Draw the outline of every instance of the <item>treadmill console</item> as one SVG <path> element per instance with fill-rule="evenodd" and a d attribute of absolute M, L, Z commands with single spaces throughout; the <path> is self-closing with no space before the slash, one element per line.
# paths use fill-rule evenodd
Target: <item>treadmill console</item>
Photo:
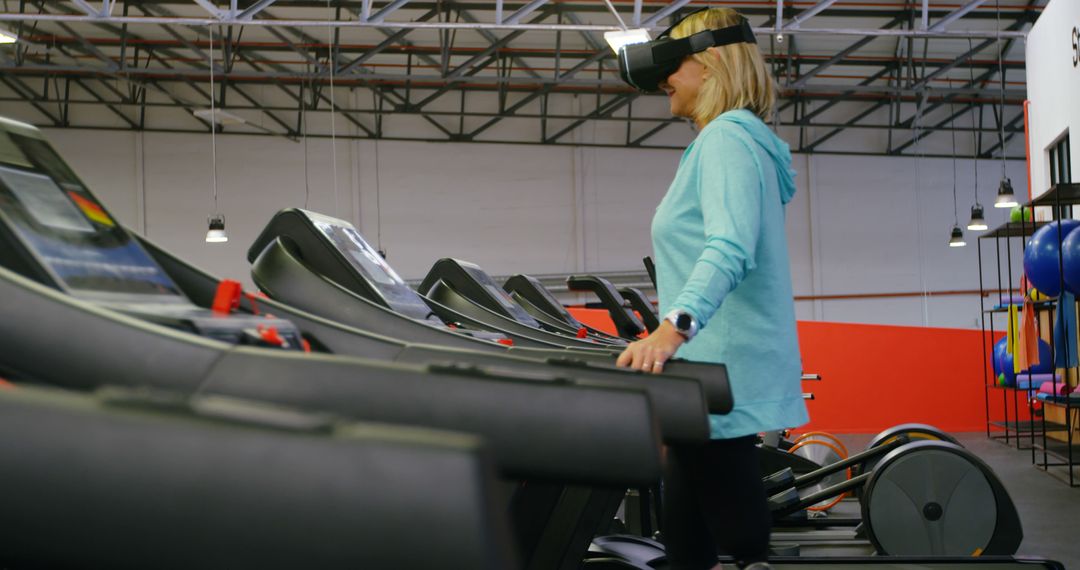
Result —
<path fill-rule="evenodd" d="M 308 268 L 367 300 L 405 316 L 442 329 L 449 328 L 431 309 L 421 297 L 396 273 L 375 248 L 371 246 L 351 223 L 315 212 L 296 208 L 279 210 L 249 248 L 248 257 L 253 263 L 272 241 L 279 238 L 297 245 Z M 457 333 L 494 342 L 504 342 L 506 337 L 500 334 L 454 326 Z"/>
<path fill-rule="evenodd" d="M 443 258 L 436 262 L 420 286 L 421 293 L 427 294 L 440 281 L 445 285 L 460 292 L 470 299 L 495 312 L 535 328 L 541 328 L 541 324 L 512 299 L 509 294 L 497 285 L 490 275 L 477 265 L 457 259 Z"/>
<path fill-rule="evenodd" d="M 368 244 L 356 228 L 349 222 L 306 210 L 297 211 L 309 219 L 312 224 L 357 273 L 361 274 L 374 288 L 386 305 L 395 311 L 417 319 L 426 320 L 431 314 L 431 310 L 397 273 L 388 264 L 379 252 Z"/>
<path fill-rule="evenodd" d="M 78 297 L 96 300 L 116 300 L 122 297 L 136 297 L 147 302 L 185 302 L 185 298 L 169 277 L 93 197 L 46 141 L 14 129 L 0 129 L 0 229 L 9 245 L 4 256 L 14 264 L 16 256 L 36 279 Z"/>
<path fill-rule="evenodd" d="M 516 294 L 546 313 L 563 321 L 569 326 L 576 328 L 584 328 L 583 324 L 574 317 L 536 278 L 523 274 L 518 274 L 509 278 L 504 284 L 504 290 L 512 294 Z"/>
<path fill-rule="evenodd" d="M 35 127 L 0 118 L 0 264 L 78 298 L 169 326 L 212 337 L 236 343 L 301 348 L 300 334 L 290 322 L 247 315 L 218 315 L 194 305 L 168 275 L 95 198 Z"/>

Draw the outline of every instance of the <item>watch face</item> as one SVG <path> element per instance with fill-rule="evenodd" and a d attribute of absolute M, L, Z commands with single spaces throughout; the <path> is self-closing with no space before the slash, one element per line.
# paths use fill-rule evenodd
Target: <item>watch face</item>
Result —
<path fill-rule="evenodd" d="M 692 318 L 688 313 L 682 313 L 677 316 L 676 321 L 676 328 L 681 331 L 687 331 L 691 328 Z"/>

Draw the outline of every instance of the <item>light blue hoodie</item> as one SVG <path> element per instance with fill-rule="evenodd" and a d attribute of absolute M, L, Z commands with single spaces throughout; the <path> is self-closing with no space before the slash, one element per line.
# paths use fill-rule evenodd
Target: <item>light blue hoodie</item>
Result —
<path fill-rule="evenodd" d="M 656 211 L 652 226 L 660 311 L 662 315 L 675 308 L 689 312 L 699 321 L 699 334 L 679 349 L 677 356 L 692 360 L 727 363 L 736 406 L 730 414 L 709 417 L 713 439 L 730 438 L 801 425 L 809 419 L 801 393 L 801 362 L 797 337 L 785 226 L 785 207 L 796 191 L 789 149 L 752 111 L 738 110 L 724 113 L 705 126 L 683 154 L 674 180 Z"/>

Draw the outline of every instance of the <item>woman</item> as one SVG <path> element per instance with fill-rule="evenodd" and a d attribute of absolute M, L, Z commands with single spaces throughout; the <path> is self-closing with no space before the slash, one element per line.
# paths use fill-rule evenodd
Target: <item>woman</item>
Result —
<path fill-rule="evenodd" d="M 762 484 L 756 445 L 757 433 L 801 425 L 809 419 L 801 396 L 800 365 L 784 220 L 785 206 L 796 192 L 789 148 L 762 121 L 774 112 L 776 87 L 749 31 L 748 38 L 691 54 L 659 85 L 669 97 L 671 114 L 693 120 L 699 134 L 683 154 L 675 178 L 656 211 L 652 225 L 659 302 L 664 321 L 650 336 L 627 347 L 618 364 L 658 374 L 671 356 L 727 364 L 736 406 L 730 414 L 710 416 L 711 440 L 705 447 L 672 449 L 665 484 L 665 538 L 671 568 L 711 568 L 716 562 L 717 549 L 734 557 L 740 567 L 766 568 L 771 518 Z M 703 31 L 737 27 L 744 21 L 734 10 L 713 8 L 691 14 L 672 29 L 671 38 L 683 38 Z"/>

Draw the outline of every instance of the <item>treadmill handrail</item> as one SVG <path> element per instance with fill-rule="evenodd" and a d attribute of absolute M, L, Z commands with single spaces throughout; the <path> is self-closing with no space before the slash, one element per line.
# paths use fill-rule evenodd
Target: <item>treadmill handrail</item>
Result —
<path fill-rule="evenodd" d="M 669 375 L 658 378 L 649 378 L 630 370 L 605 366 L 572 366 L 562 362 L 551 363 L 546 359 L 513 354 L 505 350 L 499 353 L 434 344 L 409 343 L 318 316 L 269 298 L 256 301 L 261 309 L 296 323 L 313 342 L 327 346 L 334 354 L 372 357 L 373 349 L 377 358 L 402 362 L 423 364 L 456 362 L 489 367 L 519 369 L 526 372 L 570 377 L 577 384 L 587 386 L 610 386 L 642 389 L 649 393 L 666 441 L 702 443 L 708 438 L 704 389 L 697 380 Z M 152 254 L 181 286 L 196 289 L 194 297 L 208 299 L 217 282 L 213 277 L 175 258 L 163 259 L 167 254 L 156 247 L 148 247 Z M 333 281 L 326 281 L 313 297 L 324 298 L 323 292 Z M 301 279 L 315 277 L 309 270 L 295 276 Z M 678 384 L 692 381 L 696 389 Z"/>
<path fill-rule="evenodd" d="M 468 431 L 488 438 L 505 473 L 513 476 L 550 477 L 641 484 L 659 477 L 659 430 L 647 395 L 640 391 L 556 384 L 531 378 L 493 380 L 454 375 L 433 375 L 425 367 L 343 356 L 312 354 L 235 346 L 144 322 L 74 298 L 0 267 L 0 336 L 5 346 L 0 363 L 31 378 L 83 389 L 109 384 L 135 386 L 150 385 L 192 393 L 211 393 L 329 411 L 355 419 Z M 584 401 L 626 417 L 611 428 L 601 423 L 606 416 L 576 411 L 562 421 L 582 422 L 575 433 L 550 429 L 552 409 Z M 95 331 L 64 345 L 64 358 L 55 358 L 56 330 Z M 607 432 L 595 442 L 623 450 L 584 448 L 582 431 L 596 437 L 596 430 Z M 546 449 L 521 445 L 520 433 L 533 438 L 552 438 Z M 562 392 L 562 404 L 547 403 L 544 410 L 536 410 L 537 402 L 557 397 Z M 477 394 L 507 394 L 506 398 L 475 398 Z M 576 461 L 554 463 L 557 457 L 577 457 Z M 401 400 L 394 405 L 384 405 L 380 398 Z"/>

